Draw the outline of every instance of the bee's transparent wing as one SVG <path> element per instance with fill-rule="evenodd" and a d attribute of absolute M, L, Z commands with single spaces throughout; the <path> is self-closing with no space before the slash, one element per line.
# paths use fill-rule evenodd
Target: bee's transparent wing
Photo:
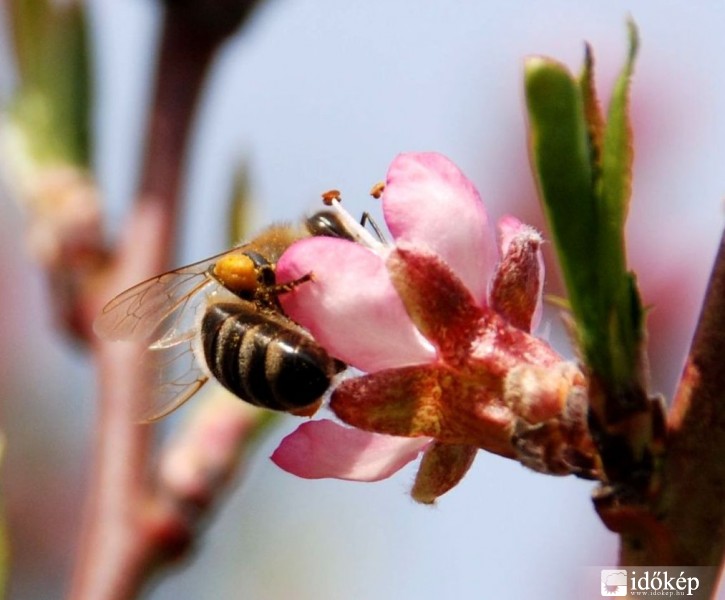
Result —
<path fill-rule="evenodd" d="M 94 322 L 94 330 L 103 340 L 152 341 L 175 335 L 174 331 L 184 331 L 190 328 L 197 309 L 206 296 L 220 285 L 209 275 L 210 267 L 225 253 L 151 278 L 121 293 L 109 302 Z M 163 323 L 165 328 L 159 329 Z"/>
<path fill-rule="evenodd" d="M 147 371 L 151 385 L 150 397 L 142 403 L 142 408 L 137 420 L 144 422 L 151 422 L 161 419 L 178 408 L 194 395 L 206 382 L 209 378 L 197 361 L 193 348 L 193 332 L 189 332 L 174 343 L 147 349 L 142 356 L 143 366 Z"/>

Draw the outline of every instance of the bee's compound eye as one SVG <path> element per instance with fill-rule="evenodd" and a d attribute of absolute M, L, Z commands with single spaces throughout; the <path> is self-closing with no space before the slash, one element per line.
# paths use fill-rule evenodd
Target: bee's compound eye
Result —
<path fill-rule="evenodd" d="M 307 227 L 310 233 L 314 236 L 335 237 L 354 241 L 355 238 L 351 235 L 346 226 L 337 214 L 330 210 L 322 210 L 307 218 Z"/>
<path fill-rule="evenodd" d="M 213 271 L 214 276 L 222 285 L 235 294 L 242 295 L 253 293 L 256 289 L 258 285 L 257 268 L 252 259 L 243 254 L 229 254 L 219 259 L 214 266 Z"/>

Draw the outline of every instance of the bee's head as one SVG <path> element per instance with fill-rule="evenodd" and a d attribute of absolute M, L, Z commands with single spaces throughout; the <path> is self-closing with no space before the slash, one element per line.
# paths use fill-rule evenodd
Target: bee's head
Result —
<path fill-rule="evenodd" d="M 318 236 L 333 237 L 356 241 L 355 237 L 337 213 L 331 210 L 321 210 L 309 216 L 306 220 L 306 227 L 312 236 Z"/>

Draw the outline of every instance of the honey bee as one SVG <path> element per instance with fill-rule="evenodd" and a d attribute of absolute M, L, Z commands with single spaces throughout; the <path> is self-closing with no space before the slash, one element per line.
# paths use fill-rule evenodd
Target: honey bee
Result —
<path fill-rule="evenodd" d="M 94 330 L 103 339 L 143 342 L 147 348 L 143 363 L 155 370 L 158 379 L 151 397 L 144 405 L 140 420 L 150 422 L 164 417 L 187 401 L 212 377 L 240 399 L 257 406 L 304 415 L 314 414 L 332 378 L 346 366 L 328 354 L 307 331 L 285 315 L 277 297 L 312 278 L 309 274 L 291 282 L 277 283 L 275 276 L 275 266 L 282 253 L 295 241 L 310 236 L 325 236 L 356 240 L 354 232 L 332 211 L 322 210 L 305 219 L 300 226 L 273 225 L 251 241 L 219 255 L 154 277 L 123 292 L 108 303 L 94 323 Z"/>

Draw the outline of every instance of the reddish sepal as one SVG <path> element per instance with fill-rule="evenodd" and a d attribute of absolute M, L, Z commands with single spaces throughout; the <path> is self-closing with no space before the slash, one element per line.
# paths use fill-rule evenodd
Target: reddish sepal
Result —
<path fill-rule="evenodd" d="M 432 504 L 441 496 L 457 485 L 468 471 L 478 451 L 475 446 L 446 444 L 435 441 L 425 452 L 420 464 L 411 493 L 412 498 L 418 502 L 425 504 Z"/>
<path fill-rule="evenodd" d="M 478 334 L 479 323 L 483 312 L 469 291 L 441 258 L 418 247 L 412 248 L 406 245 L 399 245 L 388 257 L 387 266 L 392 282 L 402 301 L 410 318 L 422 334 L 436 346 L 443 361 L 453 365 L 465 363 L 469 354 L 471 345 Z"/>
<path fill-rule="evenodd" d="M 514 234 L 506 240 L 504 255 L 497 267 L 493 280 L 490 295 L 490 306 L 511 324 L 525 331 L 530 331 L 539 305 L 543 278 L 541 257 L 540 253 L 541 237 L 536 231 L 529 227 L 520 225 Z"/>
<path fill-rule="evenodd" d="M 480 370 L 452 371 L 444 365 L 429 364 L 382 371 L 342 382 L 332 394 L 331 408 L 341 420 L 357 428 L 406 437 L 432 437 L 444 443 L 472 445 L 508 457 L 516 455 L 510 441 L 514 425 L 514 415 L 502 400 L 502 380 Z"/>

